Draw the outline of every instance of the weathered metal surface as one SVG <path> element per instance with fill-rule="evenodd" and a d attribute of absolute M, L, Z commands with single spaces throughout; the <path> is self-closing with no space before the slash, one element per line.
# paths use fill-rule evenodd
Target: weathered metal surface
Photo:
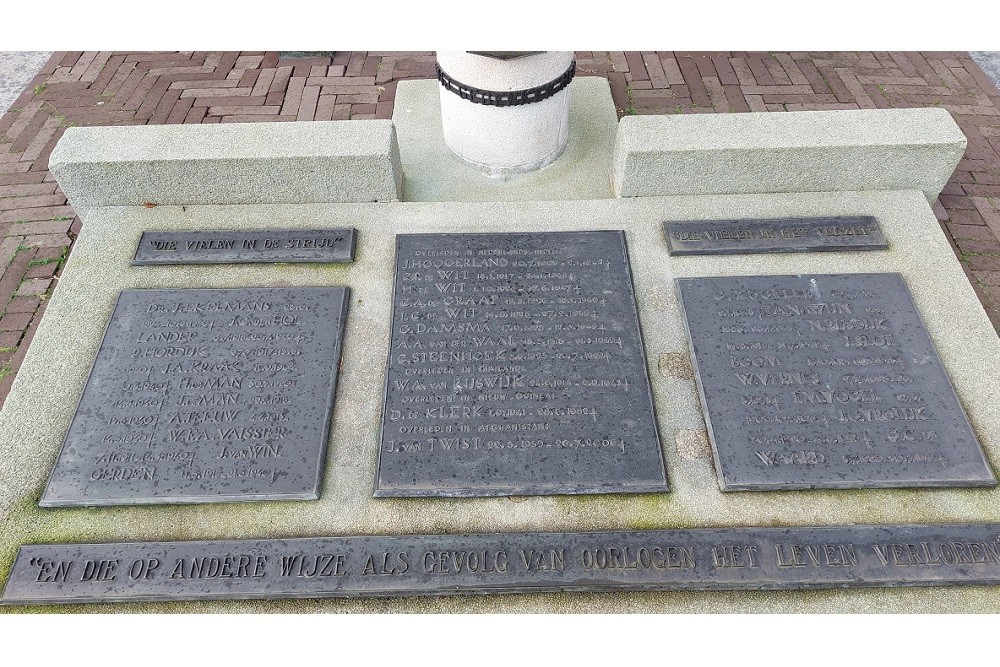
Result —
<path fill-rule="evenodd" d="M 836 275 L 758 276 L 677 279 L 698 383 L 722 490 L 955 486 L 992 486 L 997 483 L 900 274 L 842 274 Z"/>
<path fill-rule="evenodd" d="M 871 216 L 841 216 L 830 217 L 767 219 L 748 219 L 665 222 L 664 227 L 670 255 L 736 254 L 790 252 L 802 252 L 887 249 L 888 245 L 876 219 Z"/>
<path fill-rule="evenodd" d="M 598 232 L 398 235 L 394 308 L 375 496 L 482 496 L 641 492 L 668 491 L 656 424 L 623 231 Z"/>
<path fill-rule="evenodd" d="M 125 290 L 120 295 L 58 459 L 41 500 L 40 506 L 102 505 L 318 498 L 349 293 L 348 287 L 284 288 Z"/>
<path fill-rule="evenodd" d="M 356 232 L 352 227 L 347 229 L 309 230 L 198 231 L 143 231 L 132 265 L 201 264 L 296 262 L 337 263 L 353 262 Z"/>
<path fill-rule="evenodd" d="M 732 528 L 618 532 L 330 537 L 261 540 L 33 545 L 20 547 L 0 603 L 14 605 L 91 602 L 354 597 L 518 593 L 554 591 L 777 590 L 1000 584 L 1000 524 L 957 524 L 767 528 Z"/>

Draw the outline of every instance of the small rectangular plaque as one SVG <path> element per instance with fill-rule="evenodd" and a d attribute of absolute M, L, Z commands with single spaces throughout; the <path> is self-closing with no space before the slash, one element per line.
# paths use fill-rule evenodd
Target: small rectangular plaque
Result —
<path fill-rule="evenodd" d="M 787 590 L 909 586 L 1000 585 L 1000 524 L 956 524 L 814 527 L 688 529 L 620 532 L 328 537 L 261 540 L 29 545 L 20 547 L 0 603 L 10 605 L 65 603 L 243 599 L 315 598 L 517 593 L 694 590 Z"/>
<path fill-rule="evenodd" d="M 772 219 L 747 219 L 665 222 L 664 227 L 670 255 L 730 254 L 859 250 L 873 250 L 886 249 L 888 245 L 876 219 L 871 216 L 840 216 Z"/>
<path fill-rule="evenodd" d="M 324 263 L 348 263 L 354 261 L 356 231 L 352 228 L 318 230 L 293 230 L 287 229 L 239 231 L 143 231 L 132 265 L 138 265 L 305 262 Z"/>
<path fill-rule="evenodd" d="M 701 398 L 722 490 L 991 486 L 997 483 L 900 274 L 867 274 L 677 278 Z"/>
<path fill-rule="evenodd" d="M 394 306 L 375 496 L 485 496 L 643 492 L 666 492 L 668 488 L 657 430 L 624 235 L 620 230 L 595 232 L 401 235 L 397 237 Z"/>
<path fill-rule="evenodd" d="M 122 290 L 62 449 L 39 505 L 44 507 L 318 498 L 349 294 L 347 287 Z"/>

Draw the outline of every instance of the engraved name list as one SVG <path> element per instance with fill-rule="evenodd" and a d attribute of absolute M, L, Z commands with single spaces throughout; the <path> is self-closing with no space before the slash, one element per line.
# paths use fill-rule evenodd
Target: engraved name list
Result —
<path fill-rule="evenodd" d="M 434 234 L 397 236 L 395 295 L 376 496 L 468 496 L 667 491 L 667 487 L 657 435 L 623 232 L 594 232 L 503 234 Z"/>
<path fill-rule="evenodd" d="M 997 484 L 900 274 L 845 274 L 833 275 L 763 276 L 677 279 L 703 404 L 723 490 L 945 486 L 989 486 Z"/>
<path fill-rule="evenodd" d="M 125 290 L 121 294 L 61 452 L 40 504 L 50 506 L 316 498 L 328 431 L 348 293 L 347 288 L 250 288 L 234 289 Z"/>

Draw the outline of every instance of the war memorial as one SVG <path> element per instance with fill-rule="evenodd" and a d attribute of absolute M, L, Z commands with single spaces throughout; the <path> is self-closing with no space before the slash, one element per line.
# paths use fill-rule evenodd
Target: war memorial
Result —
<path fill-rule="evenodd" d="M 4 610 L 84 611 L 803 612 L 998 611 L 1000 578 L 1000 342 L 930 209 L 964 152 L 967 139 L 943 108 L 617 118 L 606 80 L 576 76 L 571 52 L 440 52 L 437 80 L 400 83 L 392 120 L 71 128 L 51 154 L 51 170 L 85 224 L 0 417 L 0 577 Z"/>

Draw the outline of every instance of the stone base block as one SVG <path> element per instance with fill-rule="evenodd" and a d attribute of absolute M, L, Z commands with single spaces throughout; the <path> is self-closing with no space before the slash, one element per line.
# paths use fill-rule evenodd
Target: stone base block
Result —
<path fill-rule="evenodd" d="M 401 158 L 405 175 L 403 199 L 407 201 L 460 201 L 563 200 L 613 197 L 611 186 L 611 161 L 617 118 L 615 107 L 607 80 L 599 77 L 576 77 L 565 90 L 569 97 L 569 121 L 567 146 L 557 160 L 539 170 L 493 177 L 463 161 L 447 146 L 443 133 L 439 90 L 442 84 L 435 80 L 400 81 L 397 89 L 392 120 L 399 136 Z"/>
<path fill-rule="evenodd" d="M 846 110 L 778 113 L 629 116 L 621 120 L 616 141 L 613 168 L 614 190 L 618 197 L 795 192 L 813 192 L 920 189 L 931 202 L 937 198 L 964 153 L 967 139 L 945 109 L 914 109 Z"/>
<path fill-rule="evenodd" d="M 719 488 L 690 359 L 675 277 L 901 272 L 939 356 L 993 469 L 1000 469 L 1000 342 L 921 192 L 908 192 L 808 193 L 521 202 L 427 202 L 229 206 L 101 207 L 90 212 L 0 416 L 0 583 L 5 582 L 18 546 L 27 544 L 290 538 L 294 537 L 632 530 L 745 527 L 848 526 L 859 524 L 1000 523 L 1000 488 L 870 489 L 722 493 Z M 661 442 L 671 493 L 477 498 L 373 498 L 393 301 L 396 234 L 605 230 L 625 230 Z M 235 287 L 350 286 L 351 296 L 320 497 L 317 501 L 46 509 L 36 505 L 71 421 L 120 290 Z M 733 612 L 1000 612 L 998 587 L 942 586 L 928 589 L 896 588 L 803 591 L 623 592 L 362 599 L 210 601 L 58 607 L 63 612 L 363 612 Z M 875 215 L 890 245 L 885 251 L 670 257 L 663 221 L 830 215 Z M 356 262 L 345 264 L 131 266 L 130 261 L 143 230 L 256 230 L 277 224 L 290 229 L 358 228 Z M 3 607 L 0 613 L 23 612 L 24 607 Z"/>
<path fill-rule="evenodd" d="M 50 168 L 71 203 L 77 210 L 98 206 L 161 204 L 228 204 L 399 201 L 402 189 L 402 172 L 394 126 L 387 120 L 296 123 L 262 123 L 69 128 L 50 157 Z"/>

